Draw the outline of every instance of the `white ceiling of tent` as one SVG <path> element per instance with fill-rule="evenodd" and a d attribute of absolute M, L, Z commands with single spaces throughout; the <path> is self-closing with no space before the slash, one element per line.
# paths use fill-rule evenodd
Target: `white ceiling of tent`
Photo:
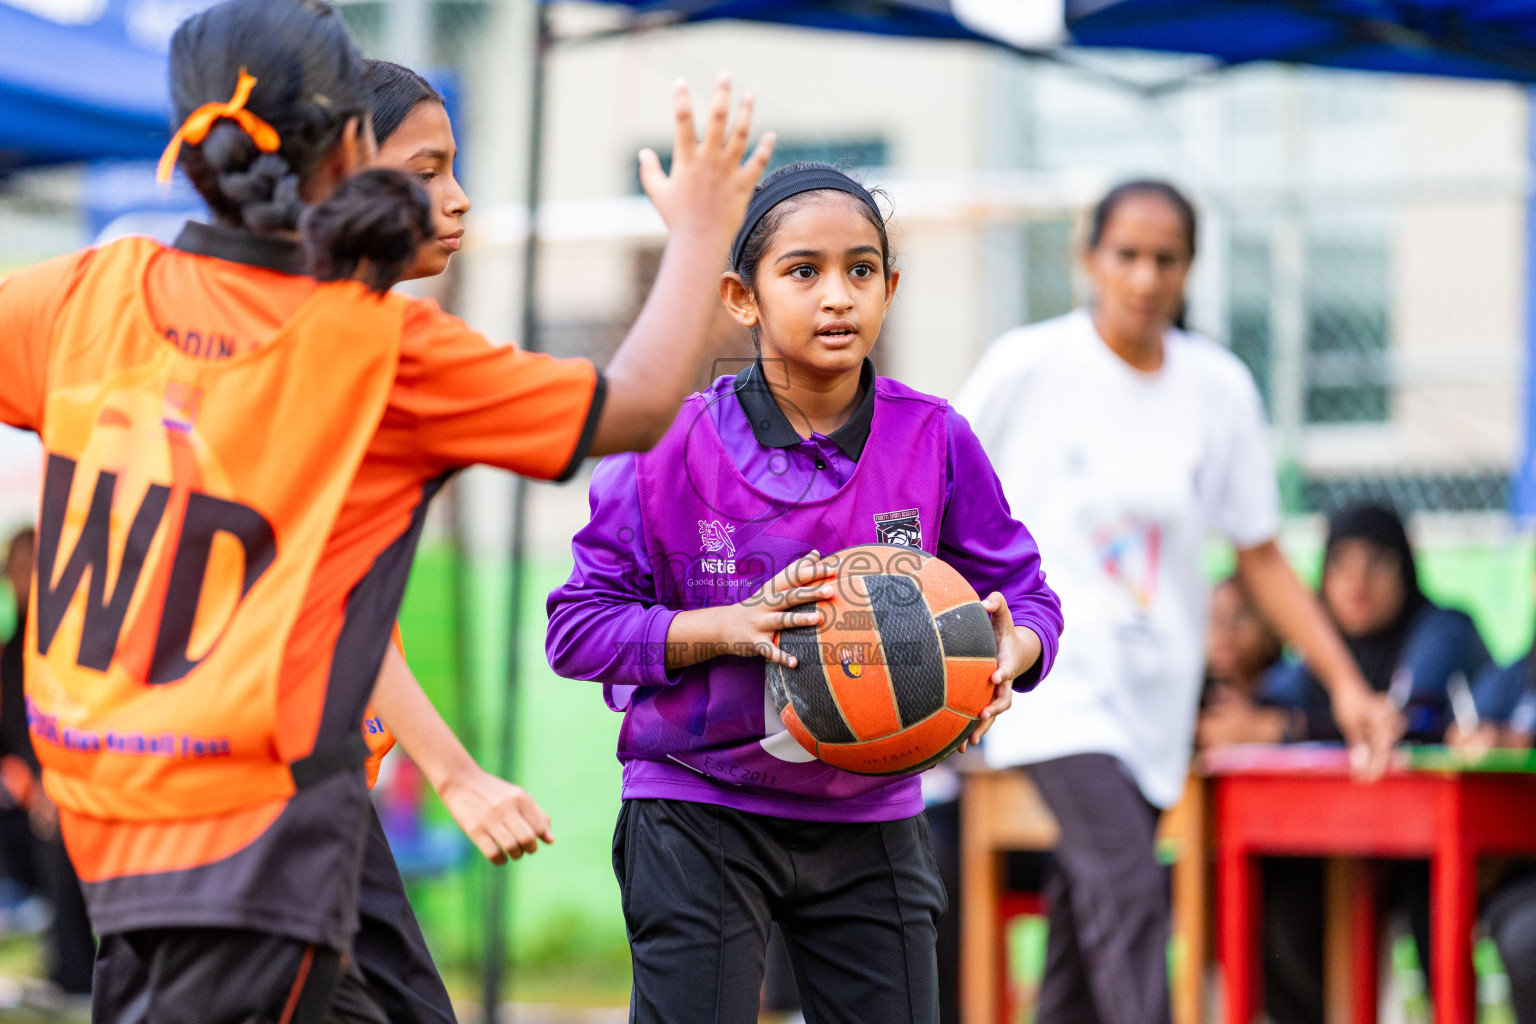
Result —
<path fill-rule="evenodd" d="M 0 0 L 5 5 L 18 8 L 63 24 L 85 24 L 93 22 L 99 18 L 108 4 L 108 0 Z"/>
<path fill-rule="evenodd" d="M 141 47 L 164 52 L 175 29 L 182 21 L 211 4 L 215 0 L 126 0 L 122 8 L 123 25 L 130 39 Z M 11 6 L 65 25 L 88 25 L 100 19 L 110 5 L 110 0 L 0 0 L 0 5 Z"/>
<path fill-rule="evenodd" d="M 1066 41 L 1064 0 L 950 0 L 955 18 L 971 29 L 1024 49 L 1041 49 L 1053 47 Z"/>

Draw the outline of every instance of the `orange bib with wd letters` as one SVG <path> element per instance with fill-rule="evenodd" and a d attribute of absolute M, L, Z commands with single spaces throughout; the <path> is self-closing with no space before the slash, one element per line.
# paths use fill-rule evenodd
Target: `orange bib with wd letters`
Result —
<path fill-rule="evenodd" d="M 397 368 L 405 299 L 375 295 L 353 281 L 320 285 L 270 341 L 217 362 L 184 353 L 159 336 L 144 300 L 143 276 L 160 247 L 150 240 L 128 239 L 100 249 L 57 320 L 50 355 L 42 436 L 47 459 L 37 535 L 37 569 L 26 645 L 29 723 L 49 794 L 61 806 L 96 818 L 153 821 L 210 815 L 293 794 L 297 782 L 361 765 L 361 743 L 355 751 L 315 750 L 324 700 L 323 688 L 292 685 L 283 672 L 290 633 L 345 496 L 381 419 Z"/>

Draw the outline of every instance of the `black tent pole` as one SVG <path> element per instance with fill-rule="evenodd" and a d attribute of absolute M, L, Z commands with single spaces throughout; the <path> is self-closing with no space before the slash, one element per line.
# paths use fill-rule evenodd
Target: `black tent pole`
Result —
<path fill-rule="evenodd" d="M 454 481 L 451 492 L 451 516 L 449 533 L 451 608 L 454 625 L 453 636 L 454 696 L 455 712 L 453 725 L 456 733 L 469 745 L 484 749 L 485 734 L 472 716 L 472 708 L 476 697 L 473 682 L 477 674 L 474 640 L 476 631 L 471 626 L 471 610 L 478 605 L 470 591 L 472 584 L 469 565 L 468 519 L 469 513 L 462 475 Z M 480 906 L 472 885 L 464 885 L 463 890 L 465 921 L 472 921 Z"/>
<path fill-rule="evenodd" d="M 521 345 L 532 352 L 539 348 L 537 296 L 538 247 L 537 214 L 540 202 L 543 149 L 546 64 L 551 38 L 546 2 L 534 0 L 535 20 L 531 63 L 529 141 L 526 188 L 527 233 L 524 241 Z M 498 767 L 504 778 L 513 776 L 518 698 L 520 694 L 520 661 L 526 574 L 525 567 L 527 483 L 514 475 L 512 483 L 512 524 L 510 541 L 507 673 L 500 727 Z M 510 918 L 508 899 L 510 865 L 492 870 L 485 922 L 485 969 L 482 1000 L 487 1024 L 496 1023 L 505 975 L 511 974 L 508 962 Z"/>

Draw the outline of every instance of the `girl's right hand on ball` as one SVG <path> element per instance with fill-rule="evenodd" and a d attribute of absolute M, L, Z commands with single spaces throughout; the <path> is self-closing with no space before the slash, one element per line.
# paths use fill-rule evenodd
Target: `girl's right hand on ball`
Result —
<path fill-rule="evenodd" d="M 766 168 L 773 149 L 774 134 L 765 134 L 748 161 L 742 163 L 750 137 L 753 96 L 748 92 L 740 102 L 734 126 L 729 124 L 731 86 L 729 76 L 722 72 L 716 83 L 703 141 L 697 139 L 691 97 L 686 83 L 680 78 L 674 88 L 675 135 L 670 173 L 663 172 L 658 154 L 647 147 L 639 153 L 641 184 L 670 230 L 677 233 L 718 232 L 729 242 L 740 226 L 754 188 Z"/>
<path fill-rule="evenodd" d="M 830 580 L 837 572 L 835 556 L 823 560 L 815 550 L 792 563 L 766 583 L 755 594 L 729 609 L 732 614 L 729 644 L 750 643 L 769 661 L 794 669 L 798 660 L 787 654 L 773 642 L 774 635 L 784 629 L 821 625 L 823 614 L 813 606 L 817 602 L 831 599 L 836 591 Z"/>

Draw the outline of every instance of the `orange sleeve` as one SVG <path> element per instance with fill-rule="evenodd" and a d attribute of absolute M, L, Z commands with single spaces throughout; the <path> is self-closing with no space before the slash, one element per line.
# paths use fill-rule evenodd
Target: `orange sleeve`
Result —
<path fill-rule="evenodd" d="M 63 305 L 84 272 L 94 251 L 87 249 L 52 259 L 0 279 L 0 422 L 35 431 L 40 429 L 46 393 L 46 371 L 53 327 Z"/>
<path fill-rule="evenodd" d="M 538 479 L 563 479 L 574 473 L 589 449 L 602 406 L 603 379 L 591 362 L 583 359 L 561 359 L 494 344 L 430 302 L 414 302 L 406 313 L 400 368 L 387 419 L 409 420 L 407 431 L 381 430 L 381 435 L 409 436 L 414 451 L 400 455 L 426 459 L 442 470 L 482 462 Z"/>
<path fill-rule="evenodd" d="M 365 711 L 362 726 L 363 737 L 369 749 L 369 754 L 365 764 L 367 784 L 371 790 L 376 784 L 383 759 L 396 745 L 396 739 L 371 705 Z M 392 629 L 391 641 L 403 658 L 404 654 L 403 639 L 397 620 Z"/>

